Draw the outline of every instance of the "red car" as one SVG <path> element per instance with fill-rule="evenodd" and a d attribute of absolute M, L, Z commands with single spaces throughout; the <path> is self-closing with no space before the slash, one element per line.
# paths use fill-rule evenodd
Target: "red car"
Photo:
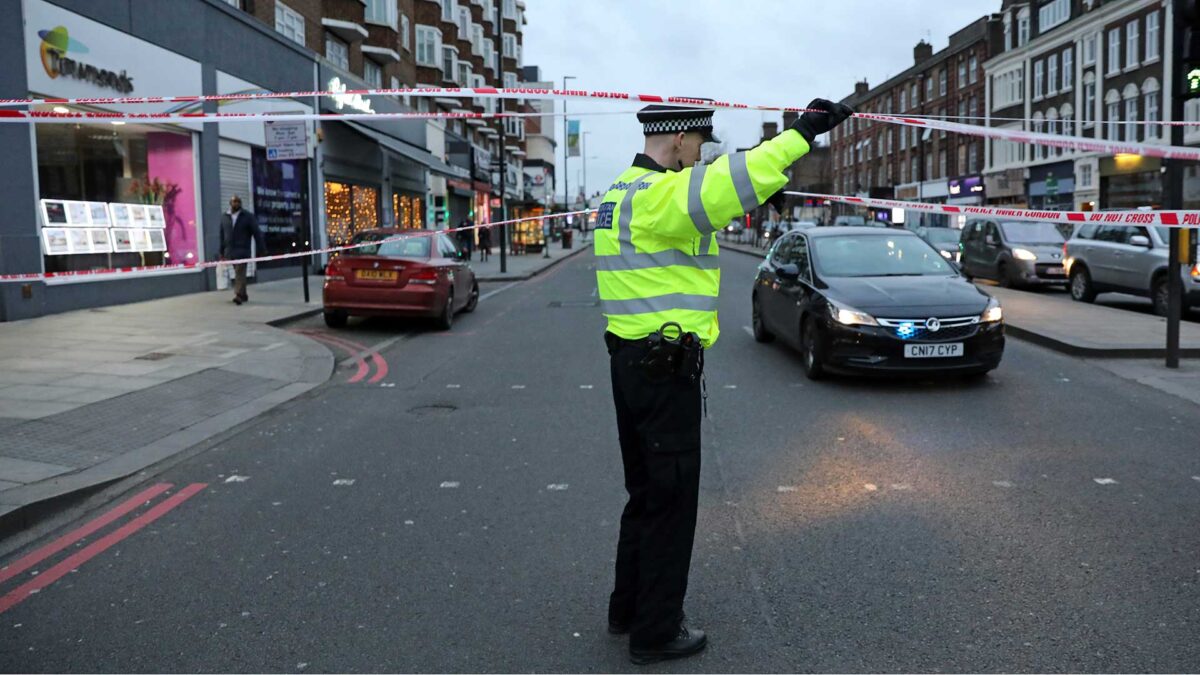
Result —
<path fill-rule="evenodd" d="M 327 325 L 334 328 L 345 326 L 350 316 L 411 317 L 433 317 L 441 329 L 450 330 L 456 311 L 472 312 L 480 300 L 478 284 L 466 258 L 454 243 L 444 234 L 393 229 L 374 229 L 357 233 L 350 243 L 378 242 L 344 252 L 327 265 L 323 291 L 324 318 Z"/>

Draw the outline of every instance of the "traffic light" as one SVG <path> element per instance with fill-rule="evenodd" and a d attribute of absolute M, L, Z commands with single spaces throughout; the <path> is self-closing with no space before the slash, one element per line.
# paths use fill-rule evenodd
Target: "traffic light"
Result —
<path fill-rule="evenodd" d="M 1182 37 L 1180 47 L 1181 78 L 1180 87 L 1181 97 L 1187 99 L 1200 97 L 1200 0 L 1181 0 L 1178 4 L 1178 17 L 1182 30 L 1178 34 Z"/>

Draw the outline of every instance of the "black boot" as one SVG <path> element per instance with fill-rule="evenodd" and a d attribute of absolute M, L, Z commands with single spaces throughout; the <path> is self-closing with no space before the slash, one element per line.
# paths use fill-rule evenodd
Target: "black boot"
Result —
<path fill-rule="evenodd" d="M 673 640 L 650 647 L 635 648 L 631 646 L 630 651 L 631 660 L 634 664 L 643 665 L 671 659 L 681 658 L 693 655 L 701 651 L 705 648 L 707 641 L 705 633 L 698 629 L 690 629 L 681 624 L 678 634 Z"/>

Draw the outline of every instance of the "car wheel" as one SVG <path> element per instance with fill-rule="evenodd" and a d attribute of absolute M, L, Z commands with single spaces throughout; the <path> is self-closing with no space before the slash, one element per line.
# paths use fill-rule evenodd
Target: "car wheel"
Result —
<path fill-rule="evenodd" d="M 438 316 L 437 325 L 440 330 L 451 330 L 453 325 L 454 315 L 454 311 L 453 306 L 454 302 L 453 291 L 448 293 L 447 300 L 441 314 Z"/>
<path fill-rule="evenodd" d="M 479 288 L 477 282 L 473 282 L 468 301 L 463 310 L 464 313 L 468 313 L 472 312 L 477 308 L 479 300 Z"/>
<path fill-rule="evenodd" d="M 1167 316 L 1169 309 L 1169 289 L 1166 276 L 1161 276 L 1152 281 L 1151 296 L 1154 313 L 1159 316 Z"/>
<path fill-rule="evenodd" d="M 825 376 L 824 355 L 820 330 L 815 320 L 811 317 L 807 317 L 803 324 L 801 336 L 801 350 L 806 376 L 811 380 L 819 380 Z"/>
<path fill-rule="evenodd" d="M 334 310 L 330 311 L 324 311 L 323 315 L 325 324 L 329 327 L 334 328 L 341 328 L 346 326 L 348 321 L 348 315 L 345 311 L 339 310 Z"/>
<path fill-rule="evenodd" d="M 1014 285 L 1013 281 L 1009 273 L 1008 263 L 1000 262 L 997 268 L 997 279 L 998 285 L 1004 288 L 1012 288 Z"/>
<path fill-rule="evenodd" d="M 767 330 L 762 316 L 760 303 L 757 295 L 752 295 L 752 324 L 753 336 L 756 341 L 760 343 L 768 343 L 773 341 L 775 336 Z"/>
<path fill-rule="evenodd" d="M 1069 283 L 1069 288 L 1070 294 L 1073 300 L 1081 302 L 1090 303 L 1094 301 L 1096 296 L 1096 292 L 1094 287 L 1090 278 L 1090 274 L 1086 268 L 1077 266 L 1072 268 Z"/>

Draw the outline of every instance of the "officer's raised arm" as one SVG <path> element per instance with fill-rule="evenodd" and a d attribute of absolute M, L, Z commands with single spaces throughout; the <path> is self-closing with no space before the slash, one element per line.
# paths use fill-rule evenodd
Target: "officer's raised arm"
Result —
<path fill-rule="evenodd" d="M 699 235 L 706 236 L 722 229 L 730 220 L 750 211 L 768 200 L 788 183 L 784 170 L 808 152 L 815 138 L 841 123 L 854 112 L 850 107 L 817 98 L 808 107 L 813 110 L 823 110 L 828 112 L 805 112 L 787 131 L 749 150 L 720 156 L 712 163 L 669 172 L 650 186 L 639 198 L 639 202 L 660 215 L 656 230 L 659 237 L 689 239 Z M 661 136 L 659 142 L 686 142 L 671 136 Z"/>

